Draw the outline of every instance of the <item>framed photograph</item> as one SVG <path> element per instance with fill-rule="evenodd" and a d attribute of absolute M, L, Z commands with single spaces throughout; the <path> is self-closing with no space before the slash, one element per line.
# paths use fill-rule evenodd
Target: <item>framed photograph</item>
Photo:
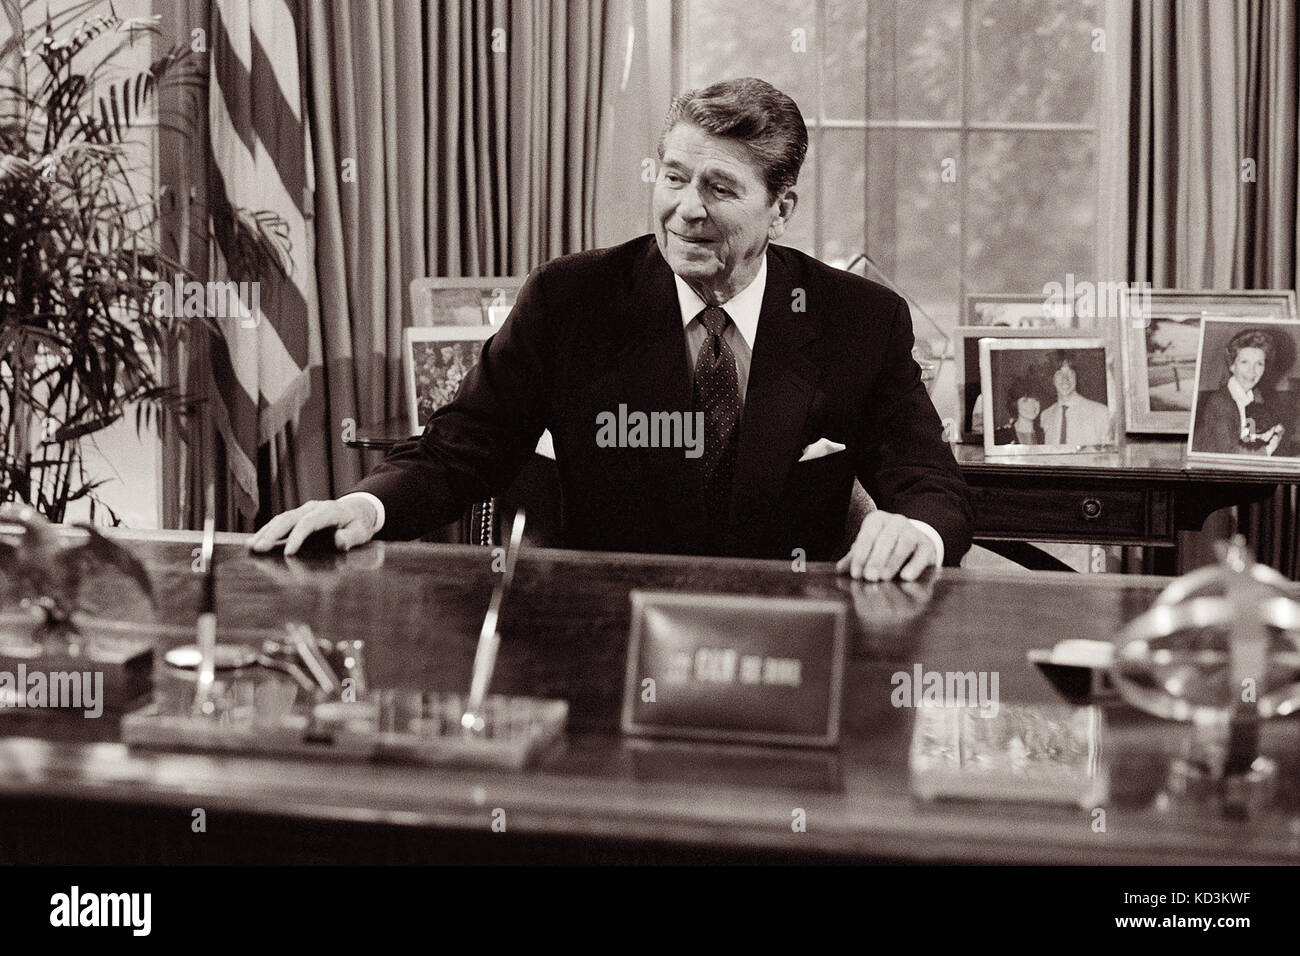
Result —
<path fill-rule="evenodd" d="M 1205 464 L 1216 463 L 1300 469 L 1300 348 L 1300 320 L 1234 316 L 1230 317 L 1206 316 L 1200 324 L 1191 423 L 1188 432 L 1188 458 Z"/>
<path fill-rule="evenodd" d="M 953 331 L 955 377 L 960 420 L 959 441 L 977 443 L 982 442 L 983 405 L 981 399 L 979 344 L 981 338 L 1009 339 L 1013 338 L 1086 337 L 1096 335 L 1090 330 L 1043 328 L 981 327 L 958 326 Z"/>
<path fill-rule="evenodd" d="M 1159 434 L 1187 434 L 1194 397 L 1194 381 L 1201 322 L 1207 315 L 1234 316 L 1254 316 L 1280 319 L 1297 317 L 1294 290 L 1263 290 L 1208 292 L 1153 290 L 1141 317 L 1123 323 L 1121 334 L 1124 368 L 1124 389 L 1127 432 L 1132 433 Z"/>
<path fill-rule="evenodd" d="M 420 278 L 412 280 L 410 287 L 413 323 L 417 326 L 471 326 L 481 324 L 499 327 L 514 303 L 525 278 L 517 277 Z"/>
<path fill-rule="evenodd" d="M 1037 339 L 981 339 L 980 344 L 981 389 L 985 423 L 984 444 L 986 455 L 1015 455 L 1107 450 L 1117 449 L 1121 432 L 1119 426 L 1120 405 L 1116 370 L 1111 348 L 1102 336 Z"/>
<path fill-rule="evenodd" d="M 477 364 L 484 341 L 494 334 L 496 329 L 486 324 L 460 327 L 448 326 L 405 329 L 404 358 L 408 414 L 417 431 L 421 431 L 434 411 L 450 402 L 455 396 L 466 373 Z"/>
<path fill-rule="evenodd" d="M 1020 328 L 1042 328 L 1057 329 L 1074 327 L 1073 303 L 1053 300 L 1041 293 L 1028 294 L 967 294 L 965 307 L 965 326 Z"/>

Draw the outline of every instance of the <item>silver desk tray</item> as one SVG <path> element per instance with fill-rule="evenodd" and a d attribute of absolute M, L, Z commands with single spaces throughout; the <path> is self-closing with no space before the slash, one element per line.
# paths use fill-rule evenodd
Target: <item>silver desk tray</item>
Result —
<path fill-rule="evenodd" d="M 457 721 L 464 704 L 461 695 L 382 692 L 363 702 L 317 704 L 310 712 L 302 706 L 269 713 L 266 706 L 234 704 L 215 717 L 192 716 L 184 699 L 155 702 L 125 716 L 121 724 L 123 741 L 131 747 L 269 756 L 316 757 L 349 760 L 377 760 L 444 766 L 482 767 L 511 770 L 523 769 L 564 733 L 569 709 L 566 701 L 521 697 L 489 696 L 485 703 L 487 727 L 481 736 L 463 732 Z"/>

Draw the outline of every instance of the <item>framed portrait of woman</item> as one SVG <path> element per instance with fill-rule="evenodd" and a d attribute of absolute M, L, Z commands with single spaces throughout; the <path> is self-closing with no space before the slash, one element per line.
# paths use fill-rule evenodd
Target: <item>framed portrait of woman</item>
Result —
<path fill-rule="evenodd" d="M 1300 319 L 1271 319 L 1248 316 L 1206 316 L 1201 324 L 1197 355 L 1194 398 L 1188 435 L 1188 459 L 1201 463 L 1300 470 Z"/>

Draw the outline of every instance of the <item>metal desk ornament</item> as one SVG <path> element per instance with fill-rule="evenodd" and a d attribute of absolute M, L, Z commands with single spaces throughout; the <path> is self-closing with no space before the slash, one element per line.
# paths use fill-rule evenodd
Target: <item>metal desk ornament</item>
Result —
<path fill-rule="evenodd" d="M 91 677 L 100 684 L 96 702 L 108 710 L 120 710 L 148 691 L 152 667 L 153 641 L 141 638 L 142 625 L 104 618 L 81 607 L 81 587 L 87 577 L 104 568 L 118 571 L 135 583 L 152 608 L 155 599 L 149 575 L 140 560 L 89 524 L 73 525 L 73 534 L 58 534 L 52 524 L 32 506 L 11 503 L 0 507 L 0 580 L 18 601 L 18 612 L 0 612 L 0 669 L 11 681 L 0 687 L 0 710 L 11 707 L 50 710 L 80 709 L 81 704 L 46 698 L 43 690 L 37 703 L 32 703 L 27 680 L 37 675 L 53 683 L 56 676 L 63 687 L 74 676 Z"/>
<path fill-rule="evenodd" d="M 1122 698 L 1133 706 L 1162 718 L 1193 723 L 1195 730 L 1183 756 L 1175 762 L 1170 784 L 1175 794 L 1220 799 L 1226 811 L 1243 812 L 1267 802 L 1276 778 L 1277 762 L 1260 753 L 1260 721 L 1295 713 L 1300 707 L 1300 604 L 1292 598 L 1292 584 L 1274 570 L 1253 561 L 1242 536 L 1219 546 L 1221 563 L 1195 571 L 1169 584 L 1149 610 L 1131 622 L 1118 634 L 1112 676 Z"/>
<path fill-rule="evenodd" d="M 141 747 L 295 756 L 326 756 L 338 759 L 382 759 L 437 765 L 483 766 L 514 770 L 525 766 L 565 731 L 568 711 L 567 701 L 487 695 L 501 637 L 497 627 L 522 542 L 523 511 L 516 515 L 502 577 L 496 584 L 481 632 L 469 695 L 369 689 L 365 676 L 362 641 L 331 642 L 314 634 L 306 624 L 289 623 L 284 631 L 241 636 L 241 643 L 179 648 L 165 656 L 174 673 L 198 673 L 193 694 L 160 692 L 149 706 L 126 717 L 122 724 L 125 743 Z"/>

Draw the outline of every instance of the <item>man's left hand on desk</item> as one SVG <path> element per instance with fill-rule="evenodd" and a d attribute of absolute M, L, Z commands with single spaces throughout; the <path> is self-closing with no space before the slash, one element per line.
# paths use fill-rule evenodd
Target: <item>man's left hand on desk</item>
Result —
<path fill-rule="evenodd" d="M 899 577 L 906 581 L 915 581 L 927 567 L 938 564 L 940 560 L 934 541 L 916 523 L 902 515 L 876 510 L 867 514 L 856 538 L 849 551 L 836 565 L 837 571 L 870 581 L 889 580 Z"/>

